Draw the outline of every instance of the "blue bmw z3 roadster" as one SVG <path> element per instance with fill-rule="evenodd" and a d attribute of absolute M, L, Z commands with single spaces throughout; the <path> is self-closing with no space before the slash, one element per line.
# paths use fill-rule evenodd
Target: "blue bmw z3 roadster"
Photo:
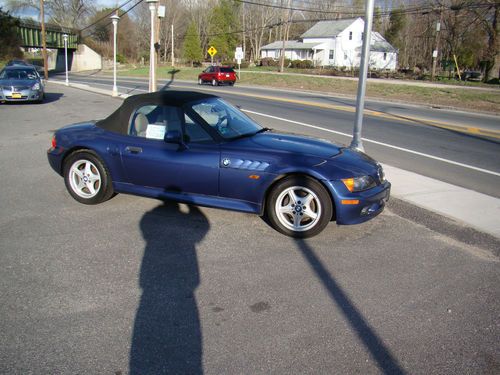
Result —
<path fill-rule="evenodd" d="M 254 213 L 263 216 L 270 225 L 281 233 L 294 237 L 310 237 L 319 233 L 332 221 L 342 224 L 354 224 L 366 221 L 381 213 L 390 194 L 390 184 L 385 178 L 382 167 L 366 154 L 328 142 L 303 136 L 276 133 L 259 125 L 239 110 L 216 96 L 197 92 L 177 91 L 162 91 L 128 97 L 119 108 L 106 119 L 75 124 L 64 127 L 55 132 L 47 157 L 52 168 L 63 177 L 69 194 L 80 203 L 95 204 L 108 200 L 116 193 L 125 193 L 204 206 Z"/>

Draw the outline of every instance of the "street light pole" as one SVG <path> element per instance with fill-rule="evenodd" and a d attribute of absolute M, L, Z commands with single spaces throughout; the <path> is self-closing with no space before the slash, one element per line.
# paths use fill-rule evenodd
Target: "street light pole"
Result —
<path fill-rule="evenodd" d="M 41 25 L 42 41 L 42 53 L 44 64 L 44 77 L 47 81 L 48 77 L 48 61 L 47 57 L 46 40 L 46 35 L 44 17 L 44 0 L 40 0 L 40 21 Z"/>
<path fill-rule="evenodd" d="M 112 19 L 113 29 L 114 35 L 113 33 L 113 38 L 114 42 L 113 43 L 114 47 L 113 52 L 114 50 L 113 57 L 113 83 L 112 96 L 118 96 L 118 92 L 116 82 L 117 78 L 117 74 L 116 70 L 117 62 L 116 55 L 117 57 L 117 28 L 118 20 L 121 18 L 116 14 L 110 17 Z"/>
<path fill-rule="evenodd" d="M 65 52 L 65 82 L 66 86 L 69 86 L 68 71 L 68 57 L 67 52 L 68 40 L 68 36 L 69 35 L 65 34 L 63 36 Z"/>
<path fill-rule="evenodd" d="M 362 130 L 362 126 L 364 106 L 366 87 L 367 74 L 369 65 L 371 36 L 374 5 L 374 0 L 367 0 L 365 4 L 365 21 L 363 37 L 363 41 L 361 61 L 359 74 L 355 122 L 353 132 L 353 138 L 350 147 L 360 151 L 364 151 L 361 134 Z"/>
<path fill-rule="evenodd" d="M 150 63 L 149 86 L 149 92 L 153 92 L 156 91 L 156 85 L 155 62 L 155 32 L 156 6 L 159 0 L 145 0 L 149 5 L 150 13 L 151 11 L 151 29 L 150 52 Z"/>

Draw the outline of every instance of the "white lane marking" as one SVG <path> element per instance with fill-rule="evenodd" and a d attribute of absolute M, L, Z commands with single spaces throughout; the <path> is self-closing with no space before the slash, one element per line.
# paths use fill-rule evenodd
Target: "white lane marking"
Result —
<path fill-rule="evenodd" d="M 377 141 L 366 138 L 362 138 L 363 141 L 394 149 L 405 152 L 440 161 L 457 166 L 496 176 L 500 176 L 500 173 L 493 171 L 488 170 L 457 162 L 439 157 L 408 149 Z M 349 134 L 325 128 L 319 126 L 296 121 L 278 117 L 258 112 L 242 109 L 242 111 L 253 114 L 274 119 L 291 123 L 306 127 L 340 135 L 351 138 L 353 134 Z"/>

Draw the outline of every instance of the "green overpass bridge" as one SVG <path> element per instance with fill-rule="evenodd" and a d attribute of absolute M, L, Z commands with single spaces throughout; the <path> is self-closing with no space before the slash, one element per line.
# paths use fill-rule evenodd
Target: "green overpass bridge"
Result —
<path fill-rule="evenodd" d="M 64 34 L 68 35 L 68 49 L 77 49 L 77 47 L 79 40 L 78 30 L 68 28 L 64 28 L 56 25 L 46 24 L 45 28 L 46 32 L 46 44 L 47 48 L 56 49 L 64 49 L 64 41 L 63 36 Z M 22 43 L 21 45 L 26 48 L 42 48 L 42 41 L 41 24 L 38 22 L 30 20 L 21 20 L 20 25 L 18 28 L 18 35 L 20 36 Z"/>
<path fill-rule="evenodd" d="M 79 39 L 78 30 L 66 28 L 51 24 L 45 24 L 46 38 L 46 48 L 49 49 L 57 50 L 57 54 L 55 58 L 55 62 L 53 66 L 57 72 L 64 70 L 64 34 L 68 35 L 68 42 L 67 46 L 68 50 L 68 65 L 71 69 L 74 51 L 78 48 Z M 21 46 L 25 48 L 42 48 L 42 38 L 41 23 L 31 20 L 21 19 L 17 32 L 21 40 Z"/>

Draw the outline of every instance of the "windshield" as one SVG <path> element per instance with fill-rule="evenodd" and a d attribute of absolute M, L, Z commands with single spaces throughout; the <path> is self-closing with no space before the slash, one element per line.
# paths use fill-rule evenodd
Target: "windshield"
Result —
<path fill-rule="evenodd" d="M 188 105 L 189 108 L 200 117 L 209 125 L 219 133 L 222 138 L 229 139 L 233 139 L 253 135 L 263 130 L 262 127 L 256 123 L 240 111 L 220 98 L 211 98 L 205 100 L 196 102 Z"/>
<path fill-rule="evenodd" d="M 28 79 L 29 80 L 36 80 L 37 78 L 37 74 L 35 70 L 33 69 L 4 69 L 0 74 L 0 79 L 7 79 L 24 80 Z"/>

